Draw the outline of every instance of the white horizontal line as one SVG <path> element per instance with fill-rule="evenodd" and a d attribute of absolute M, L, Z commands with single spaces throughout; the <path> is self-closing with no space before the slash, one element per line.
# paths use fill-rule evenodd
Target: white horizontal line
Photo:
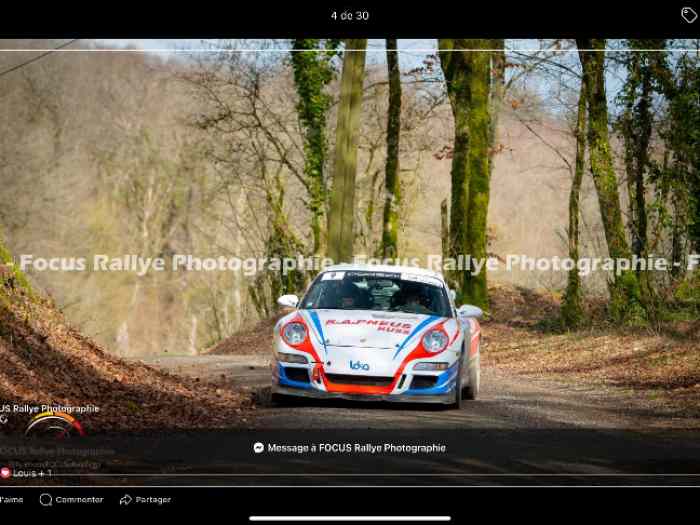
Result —
<path fill-rule="evenodd" d="M 177 54 L 200 53 L 245 53 L 249 52 L 262 53 L 280 53 L 314 51 L 322 53 L 322 49 L 313 50 L 291 49 L 172 49 L 145 48 L 141 49 L 110 48 L 103 49 L 0 49 L 1 52 L 40 53 L 44 52 L 61 53 L 98 53 L 102 52 L 111 53 L 170 53 Z M 558 53 L 598 52 L 602 51 L 615 53 L 628 52 L 697 52 L 697 49 L 606 49 L 580 49 L 576 48 L 566 49 L 499 49 L 439 49 L 435 48 L 419 49 L 412 49 L 396 49 L 392 51 L 403 53 L 459 52 L 464 51 L 498 52 L 503 51 L 507 53 L 539 53 L 543 52 Z M 386 48 L 372 49 L 345 49 L 344 51 L 386 52 Z M 331 54 L 337 51 L 325 50 Z"/>
<path fill-rule="evenodd" d="M 252 489 L 301 488 L 340 489 L 361 489 L 365 488 L 378 489 L 389 489 L 393 488 L 422 490 L 450 488 L 467 490 L 484 489 L 519 488 L 534 488 L 539 489 L 554 488 L 571 489 L 587 487 L 594 488 L 612 487 L 617 488 L 631 487 L 682 489 L 691 487 L 700 489 L 700 485 L 603 485 L 599 484 L 593 485 L 546 485 L 542 484 L 534 485 L 411 485 L 303 485 L 296 484 L 292 485 L 253 485 L 249 484 L 241 485 L 213 485 L 208 485 L 49 485 L 8 485 L 12 490 L 33 489 L 75 489 L 80 490 L 88 488 L 95 489 L 123 488 L 144 489 L 186 489 L 199 488 L 203 489 L 220 488 Z"/>
<path fill-rule="evenodd" d="M 248 521 L 255 522 L 447 522 L 451 521 L 451 516 L 250 516 Z"/>
<path fill-rule="evenodd" d="M 75 473 L 67 474 L 53 473 L 49 478 L 74 477 L 198 477 L 304 477 L 381 477 L 402 477 L 406 476 L 417 477 L 700 477 L 700 473 L 405 473 L 359 474 L 349 473 L 243 473 L 156 473 L 151 474 L 145 473 L 132 474 L 122 473 Z"/>

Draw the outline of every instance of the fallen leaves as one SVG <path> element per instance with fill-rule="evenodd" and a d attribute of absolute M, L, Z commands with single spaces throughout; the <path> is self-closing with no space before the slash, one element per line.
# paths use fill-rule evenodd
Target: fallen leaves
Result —
<path fill-rule="evenodd" d="M 225 339 L 213 347 L 205 351 L 204 354 L 213 355 L 270 355 L 273 347 L 273 330 L 278 318 L 272 318 L 260 322 L 250 329 L 241 332 Z"/>
<path fill-rule="evenodd" d="M 89 433 L 171 429 L 222 428 L 237 423 L 241 418 L 242 409 L 248 410 L 253 407 L 249 393 L 221 388 L 207 382 L 163 372 L 142 363 L 127 362 L 110 355 L 88 338 L 74 330 L 48 300 L 28 297 L 10 290 L 0 290 L 3 299 L 0 303 L 0 359 L 4 365 L 0 369 L 0 403 L 57 404 L 67 406 L 97 405 L 101 412 L 81 417 L 81 422 Z M 12 423 L 3 427 L 3 431 L 20 431 L 27 422 L 13 417 Z"/>
<path fill-rule="evenodd" d="M 700 413 L 700 393 L 696 385 L 700 382 L 700 342 L 698 338 L 661 335 L 638 329 L 621 329 L 602 323 L 591 328 L 569 333 L 559 333 L 546 329 L 544 322 L 558 315 L 558 301 L 554 298 L 524 290 L 504 287 L 492 290 L 492 321 L 484 322 L 484 336 L 488 343 L 483 356 L 483 364 L 519 375 L 567 381 L 582 385 L 609 386 L 634 392 L 646 396 L 651 393 L 657 403 L 665 407 Z"/>

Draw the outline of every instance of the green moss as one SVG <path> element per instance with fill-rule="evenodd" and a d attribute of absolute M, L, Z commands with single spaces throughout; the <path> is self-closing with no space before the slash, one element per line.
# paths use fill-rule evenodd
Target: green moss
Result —
<path fill-rule="evenodd" d="M 642 326 L 648 323 L 648 316 L 642 300 L 641 288 L 635 272 L 631 271 L 625 271 L 616 280 L 615 286 L 611 289 L 611 297 L 609 309 L 612 320 L 617 323 L 632 326 Z"/>
<path fill-rule="evenodd" d="M 491 54 L 487 52 L 452 51 L 457 48 L 468 49 L 489 49 L 493 44 L 488 40 L 446 40 L 439 41 L 440 58 L 454 117 L 455 131 L 451 175 L 452 181 L 448 252 L 450 257 L 469 255 L 474 259 L 484 260 L 487 256 L 487 222 L 490 182 L 490 156 L 492 132 L 492 117 L 490 109 L 491 67 Z M 448 282 L 456 291 L 458 302 L 474 304 L 488 311 L 487 276 L 485 270 L 474 276 L 469 270 L 447 274 Z"/>
<path fill-rule="evenodd" d="M 489 104 L 490 86 L 490 53 L 479 52 L 472 57 L 472 68 L 469 81 L 470 99 L 469 124 L 471 141 L 468 154 L 469 171 L 467 253 L 477 260 L 484 260 L 488 257 L 487 246 L 487 224 L 490 195 L 490 168 L 489 164 L 490 136 L 490 108 Z M 476 275 L 466 275 L 465 288 L 467 302 L 485 310 L 489 310 L 489 301 L 486 268 Z"/>
<path fill-rule="evenodd" d="M 313 242 L 313 254 L 321 253 L 324 233 L 323 226 L 328 193 L 324 176 L 324 169 L 327 153 L 326 127 L 327 115 L 333 99 L 326 91 L 327 85 L 336 77 L 332 59 L 337 55 L 338 41 L 331 40 L 324 43 L 318 39 L 297 39 L 293 41 L 294 51 L 291 55 L 295 84 L 299 98 L 297 109 L 300 121 L 304 129 L 304 150 L 305 162 L 304 169 L 309 197 L 307 207 L 311 213 L 311 231 Z"/>
<path fill-rule="evenodd" d="M 618 183 L 611 151 L 608 128 L 608 111 L 605 84 L 605 55 L 604 51 L 606 43 L 605 39 L 582 39 L 577 41 L 583 72 L 588 112 L 588 130 L 587 134 L 590 160 L 590 170 L 597 193 L 599 206 L 609 254 L 612 259 L 630 259 L 631 251 L 626 239 L 618 189 Z M 646 324 L 649 318 L 642 295 L 642 288 L 635 272 L 626 271 L 609 282 L 610 299 L 609 310 L 612 320 L 618 323 L 632 325 Z"/>
<path fill-rule="evenodd" d="M 576 151 L 575 170 L 569 197 L 569 225 L 568 229 L 569 257 L 576 262 L 579 258 L 579 244 L 580 230 L 579 226 L 580 204 L 580 192 L 585 164 L 586 143 L 585 134 L 587 116 L 586 101 L 586 84 L 582 82 L 580 88 L 577 117 L 576 140 Z M 567 286 L 561 310 L 561 320 L 562 328 L 571 329 L 580 327 L 584 323 L 583 304 L 580 275 L 575 268 L 568 272 L 567 281 Z"/>
<path fill-rule="evenodd" d="M 33 292 L 31 286 L 28 280 L 22 271 L 16 266 L 10 253 L 5 247 L 1 237 L 0 238 L 0 262 L 8 266 L 14 275 L 15 284 L 29 293 Z"/>
<path fill-rule="evenodd" d="M 693 303 L 700 306 L 700 272 L 695 272 L 679 284 L 674 293 L 674 298 L 678 301 L 688 303 Z"/>
<path fill-rule="evenodd" d="M 583 314 L 582 297 L 579 274 L 574 270 L 568 273 L 568 283 L 561 309 L 561 321 L 563 326 L 567 328 L 572 329 L 580 327 L 583 323 L 584 318 Z"/>

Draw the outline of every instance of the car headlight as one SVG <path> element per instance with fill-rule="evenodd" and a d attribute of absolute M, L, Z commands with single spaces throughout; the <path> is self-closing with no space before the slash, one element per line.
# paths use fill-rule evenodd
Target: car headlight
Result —
<path fill-rule="evenodd" d="M 282 335 L 285 341 L 290 345 L 297 345 L 302 343 L 306 338 L 306 328 L 304 324 L 297 322 L 291 322 L 285 326 L 282 332 Z"/>
<path fill-rule="evenodd" d="M 287 353 L 277 352 L 276 357 L 278 361 L 288 363 L 305 364 L 309 363 L 306 357 L 302 355 L 294 354 Z"/>
<path fill-rule="evenodd" d="M 414 366 L 413 371 L 443 371 L 449 369 L 449 364 L 444 362 L 420 362 Z"/>
<path fill-rule="evenodd" d="M 443 332 L 439 330 L 431 330 L 425 334 L 423 338 L 423 345 L 426 351 L 436 353 L 442 351 L 446 348 L 448 343 L 448 339 L 447 335 Z"/>

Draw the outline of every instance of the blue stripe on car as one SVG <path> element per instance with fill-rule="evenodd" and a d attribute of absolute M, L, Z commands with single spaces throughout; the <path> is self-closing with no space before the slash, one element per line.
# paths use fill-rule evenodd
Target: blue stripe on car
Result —
<path fill-rule="evenodd" d="M 437 377 L 435 386 L 428 388 L 409 389 L 401 395 L 427 395 L 446 394 L 453 390 L 456 384 L 456 380 L 459 369 L 459 361 L 458 361 Z"/>
<path fill-rule="evenodd" d="M 316 311 L 309 311 L 309 315 L 315 327 L 318 332 L 320 339 L 320 343 L 322 344 L 324 351 L 328 351 L 326 349 L 325 337 L 323 333 L 322 324 Z"/>
<path fill-rule="evenodd" d="M 416 326 L 416 327 L 407 337 L 401 344 L 394 355 L 392 359 L 395 359 L 402 350 L 409 340 L 413 337 L 419 332 L 426 326 L 439 318 L 438 316 L 430 316 L 422 322 Z"/>

